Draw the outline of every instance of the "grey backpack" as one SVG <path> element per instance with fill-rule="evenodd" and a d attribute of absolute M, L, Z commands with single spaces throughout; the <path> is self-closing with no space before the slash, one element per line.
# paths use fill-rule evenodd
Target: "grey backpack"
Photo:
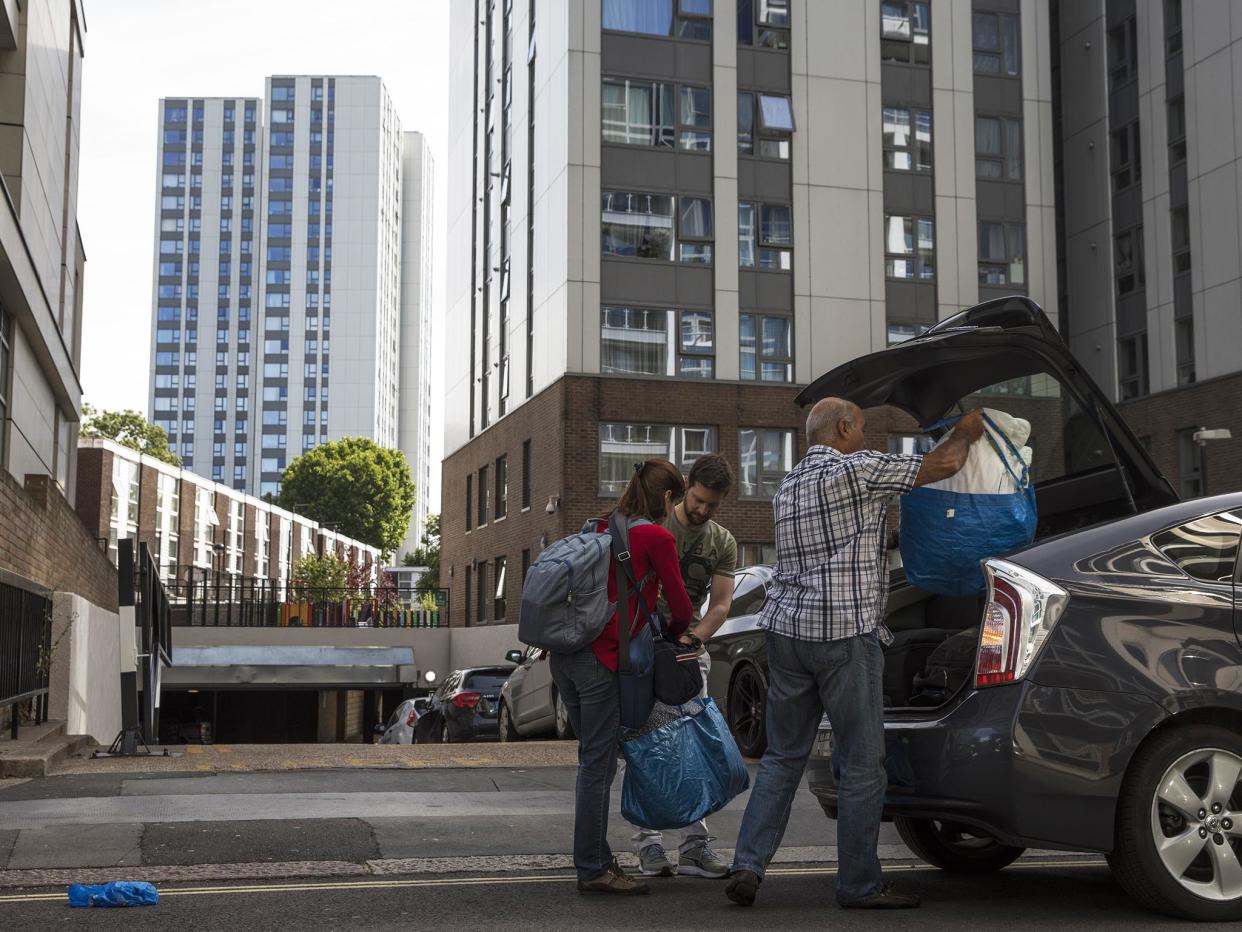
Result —
<path fill-rule="evenodd" d="M 598 637 L 616 609 L 608 597 L 608 578 L 611 559 L 611 538 L 609 534 L 596 532 L 596 519 L 587 522 L 579 533 L 558 540 L 545 549 L 530 567 L 523 583 L 518 634 L 521 643 L 559 653 L 569 653 L 586 647 Z M 631 521 L 631 527 L 650 521 Z"/>

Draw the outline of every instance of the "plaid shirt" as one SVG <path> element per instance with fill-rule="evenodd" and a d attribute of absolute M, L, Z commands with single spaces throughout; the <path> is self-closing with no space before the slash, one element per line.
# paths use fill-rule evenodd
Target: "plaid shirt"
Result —
<path fill-rule="evenodd" d="M 923 457 L 862 451 L 845 455 L 826 445 L 814 445 L 782 482 L 773 502 L 777 558 L 776 567 L 759 623 L 761 627 L 784 636 L 807 641 L 830 641 L 864 634 L 882 626 L 888 595 L 887 518 L 891 498 L 912 491 Z"/>

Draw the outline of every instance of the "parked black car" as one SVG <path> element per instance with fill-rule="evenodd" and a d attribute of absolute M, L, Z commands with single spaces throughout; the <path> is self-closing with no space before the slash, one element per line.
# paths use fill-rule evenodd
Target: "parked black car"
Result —
<path fill-rule="evenodd" d="M 893 404 L 927 425 L 948 412 L 985 404 L 1030 420 L 1040 525 L 1032 546 L 986 561 L 987 593 L 977 599 L 933 597 L 894 573 L 887 621 L 896 638 L 886 652 L 885 697 L 889 788 L 885 810 L 909 846 L 924 859 L 949 871 L 984 872 L 1003 868 L 1029 847 L 1102 852 L 1131 896 L 1154 909 L 1200 920 L 1242 919 L 1242 649 L 1237 622 L 1242 493 L 1182 503 L 1104 394 L 1085 373 L 1037 306 L 1025 298 L 1010 298 L 981 305 L 944 321 L 920 337 L 832 370 L 802 392 L 801 404 L 837 394 L 866 407 Z M 831 725 L 825 720 L 808 768 L 808 783 L 830 816 L 837 812 Z M 765 669 L 752 651 L 746 660 L 758 673 Z M 730 697 L 729 720 L 740 721 Z"/>
<path fill-rule="evenodd" d="M 491 666 L 461 669 L 451 672 L 433 694 L 427 708 L 418 718 L 415 727 L 415 739 L 418 743 L 439 742 L 444 743 L 466 741 L 479 737 L 495 737 L 498 733 L 498 717 L 500 690 L 514 668 L 510 666 Z"/>

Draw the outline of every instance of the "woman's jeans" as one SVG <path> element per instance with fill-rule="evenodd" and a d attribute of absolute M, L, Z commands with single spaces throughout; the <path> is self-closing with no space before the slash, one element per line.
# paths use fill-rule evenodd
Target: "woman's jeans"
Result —
<path fill-rule="evenodd" d="M 750 870 L 762 877 L 781 840 L 823 713 L 829 714 L 835 746 L 833 763 L 839 774 L 837 835 L 840 866 L 835 896 L 841 904 L 861 900 L 877 892 L 882 884 L 877 842 L 887 781 L 882 697 L 883 651 L 876 632 L 829 642 L 801 641 L 766 632 L 769 675 L 767 722 L 768 748 L 761 761 L 739 833 L 733 870 Z"/>
<path fill-rule="evenodd" d="M 549 658 L 550 670 L 560 698 L 566 705 L 571 725 L 579 740 L 579 762 L 575 800 L 574 863 L 579 880 L 594 879 L 611 864 L 613 857 L 607 838 L 607 829 L 611 787 L 617 768 L 620 728 L 618 675 L 603 665 L 589 646 L 571 654 L 552 653 Z"/>

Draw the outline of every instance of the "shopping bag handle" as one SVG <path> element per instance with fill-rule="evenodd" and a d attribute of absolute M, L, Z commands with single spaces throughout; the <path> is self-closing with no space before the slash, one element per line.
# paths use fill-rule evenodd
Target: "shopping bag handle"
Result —
<path fill-rule="evenodd" d="M 1010 439 L 984 411 L 982 416 L 985 423 L 985 434 L 1014 482 L 1016 491 L 1025 491 L 1030 485 L 1029 468 Z M 965 415 L 959 414 L 947 417 L 922 428 L 923 432 L 929 434 L 936 430 L 954 427 Z M 1021 463 L 1021 476 L 1012 468 L 1008 458 L 996 442 L 997 435 L 1008 448 L 1017 463 Z"/>

